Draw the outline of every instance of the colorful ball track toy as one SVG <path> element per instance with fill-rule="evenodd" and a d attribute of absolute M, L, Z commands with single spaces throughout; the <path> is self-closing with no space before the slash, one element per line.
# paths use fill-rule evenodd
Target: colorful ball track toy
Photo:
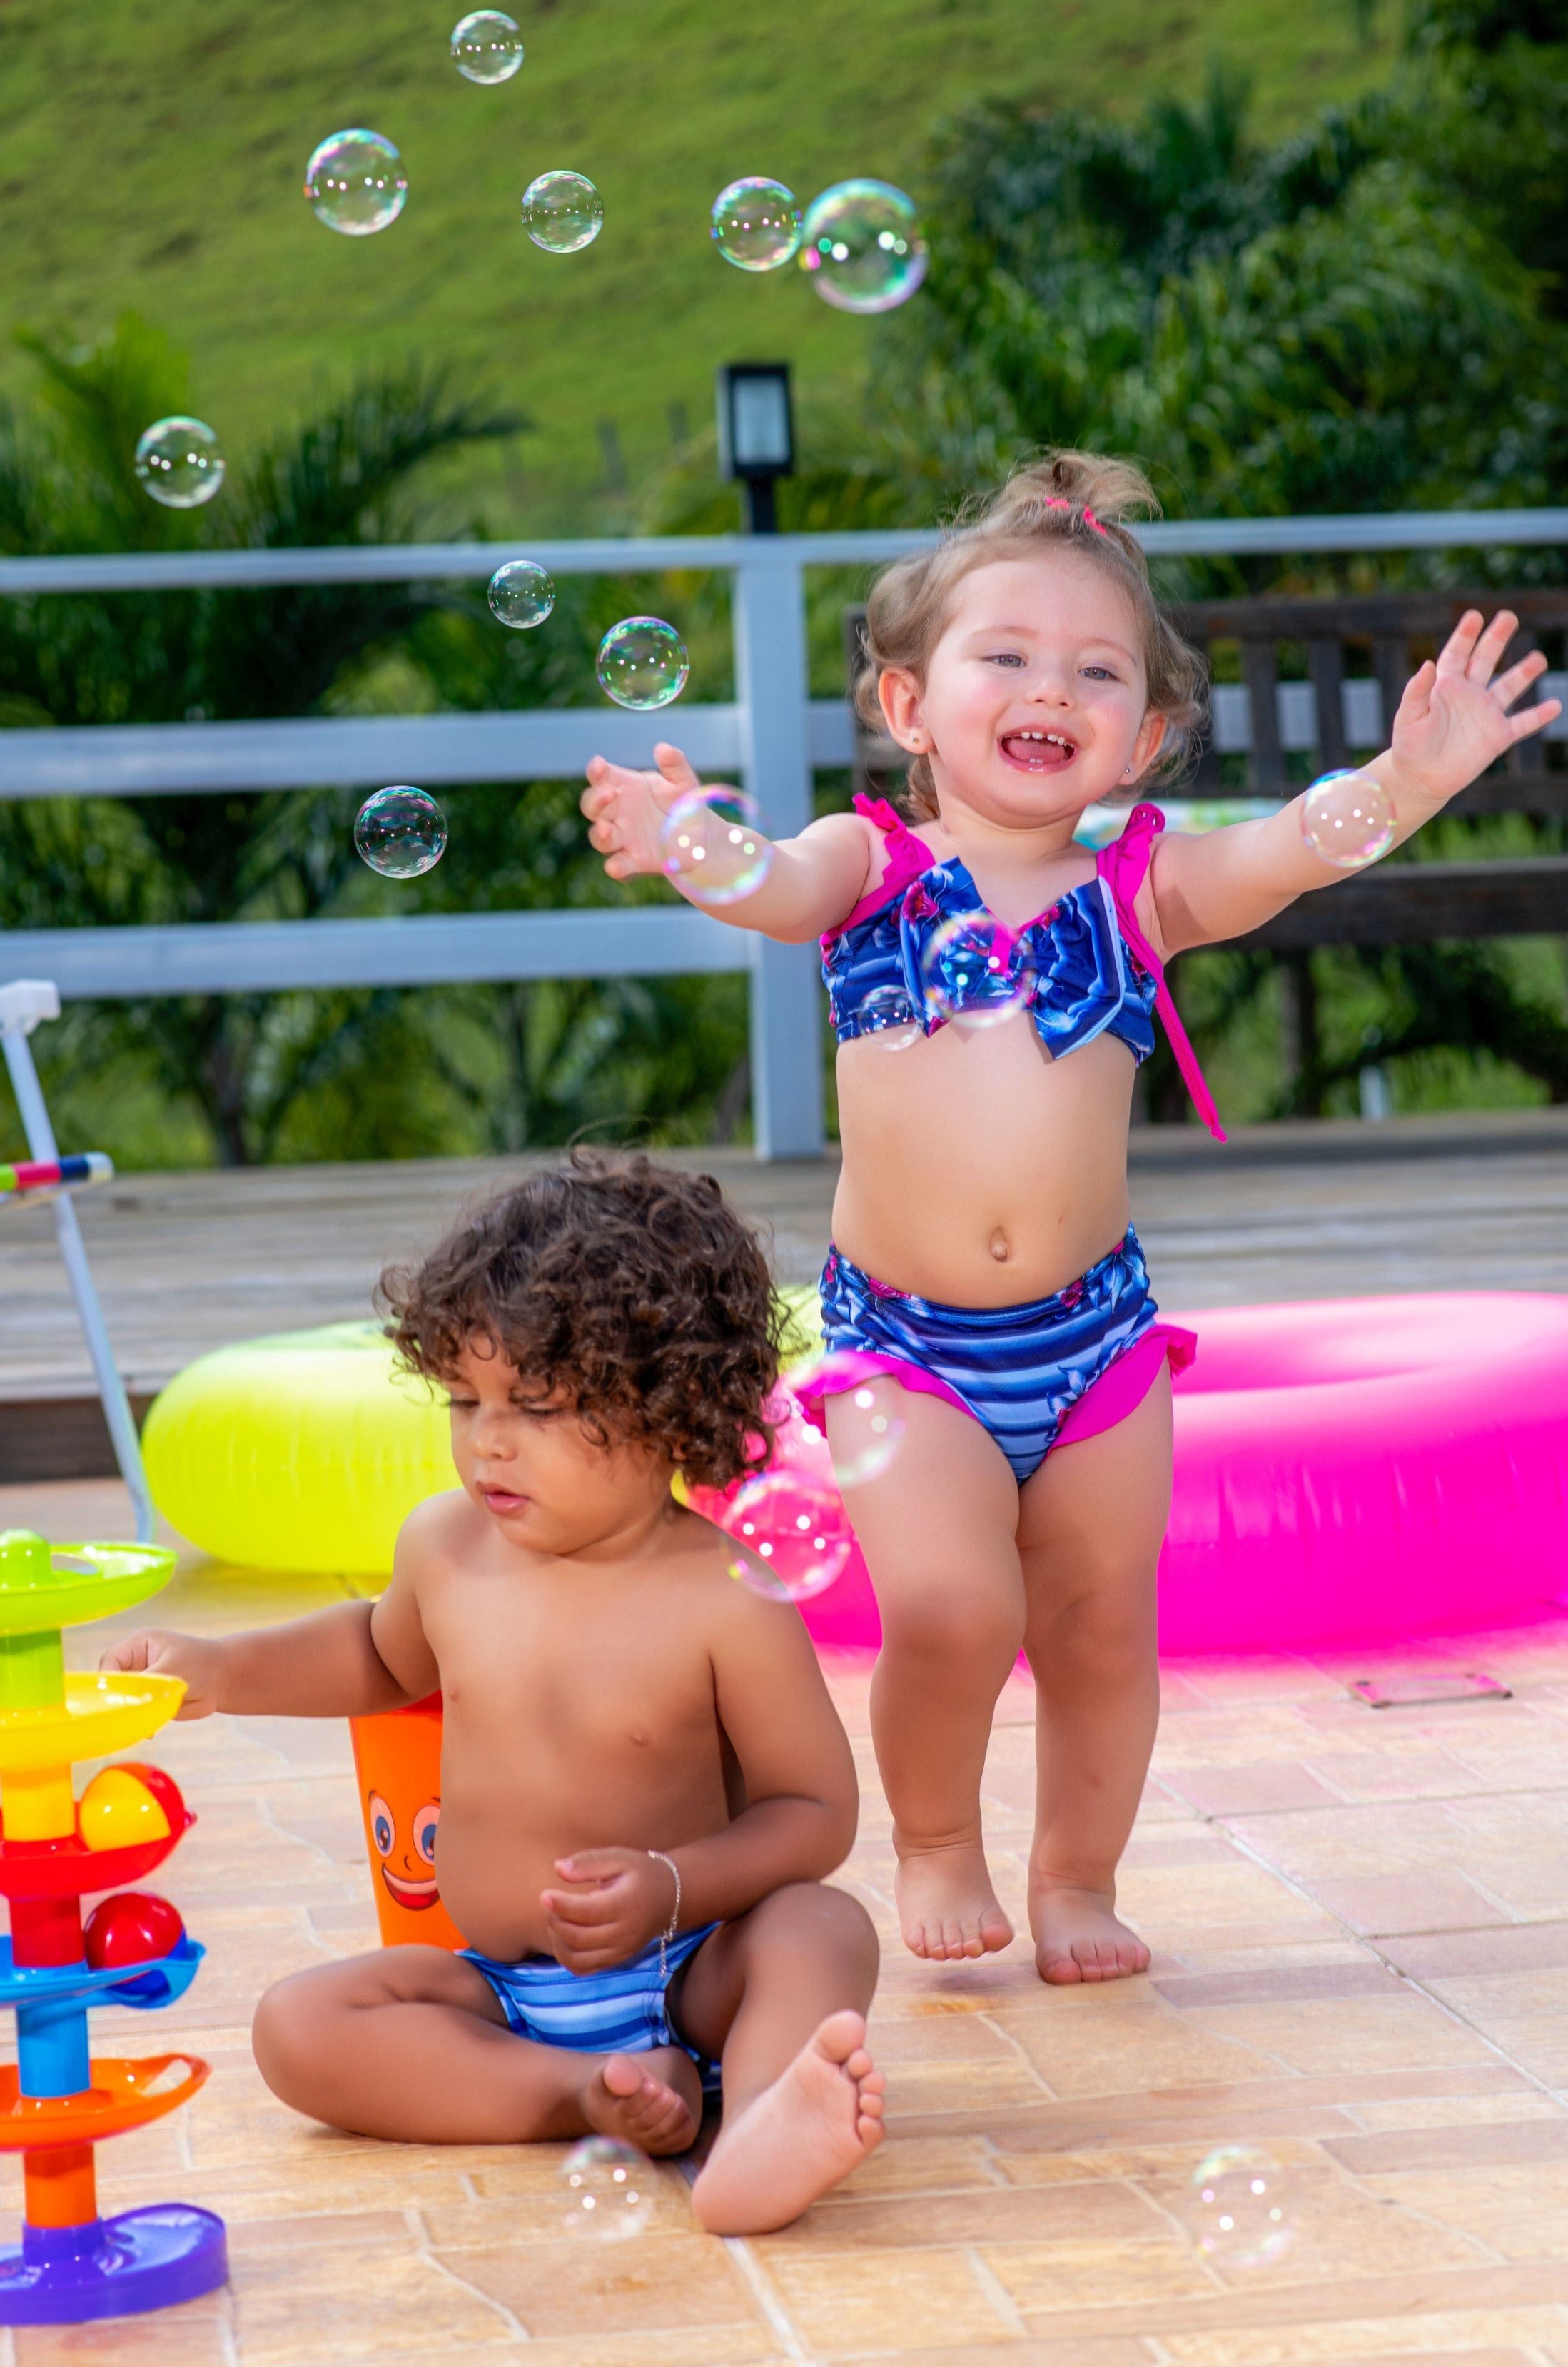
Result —
<path fill-rule="evenodd" d="M 171 1931 L 179 1920 L 166 1902 L 145 1897 L 104 1923 L 119 1928 L 118 1945 L 84 1947 L 81 1897 L 140 1882 L 169 1855 L 192 1820 L 173 1782 L 158 1769 L 120 1765 L 95 1778 L 93 1815 L 79 1820 L 71 1767 L 143 1741 L 174 1716 L 185 1688 L 180 1681 L 150 1673 L 65 1672 L 60 1630 L 133 1606 L 165 1584 L 175 1557 L 161 1548 L 97 1544 L 52 1547 L 29 1531 L 0 1532 L 0 1890 L 9 1905 L 11 1939 L 0 1942 L 0 2004 L 16 2011 L 18 2062 L 0 2067 L 0 2148 L 22 2152 L 26 2198 L 21 2246 L 0 2249 L 0 2324 L 62 2324 L 144 2312 L 196 2297 L 224 2282 L 228 2269 L 223 2222 L 197 2207 L 165 2203 L 99 2218 L 93 2147 L 99 2139 L 143 2125 L 181 2105 L 208 2078 L 208 2064 L 175 2051 L 139 2060 L 89 2056 L 88 2008 L 107 2002 L 155 2010 L 185 1994 L 205 1951 L 183 1934 L 163 1954 L 127 1964 L 125 1931 Z"/>

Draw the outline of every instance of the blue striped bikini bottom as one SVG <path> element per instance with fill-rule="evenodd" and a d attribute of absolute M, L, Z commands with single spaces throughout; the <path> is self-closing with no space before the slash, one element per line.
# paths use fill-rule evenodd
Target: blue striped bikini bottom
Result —
<path fill-rule="evenodd" d="M 826 1354 L 796 1388 L 803 1409 L 820 1428 L 822 1400 L 883 1372 L 914 1391 L 940 1396 L 980 1422 L 999 1447 L 1021 1486 L 1052 1450 L 1111 1428 L 1141 1403 L 1167 1360 L 1177 1372 L 1190 1364 L 1197 1345 L 1193 1333 L 1159 1321 L 1141 1247 L 1131 1227 L 1122 1241 L 1078 1279 L 1046 1298 L 1006 1308 L 964 1308 L 929 1301 L 875 1280 L 832 1249 L 820 1283 Z"/>

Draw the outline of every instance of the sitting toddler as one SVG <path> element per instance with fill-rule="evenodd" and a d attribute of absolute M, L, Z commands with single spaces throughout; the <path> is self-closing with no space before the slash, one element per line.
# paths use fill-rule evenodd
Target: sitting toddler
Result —
<path fill-rule="evenodd" d="M 445 1714 L 438 1853 L 442 1897 L 468 1947 L 399 1946 L 289 1976 L 263 1995 L 254 2025 L 256 2059 L 272 2090 L 300 2112 L 353 2131 L 415 2142 L 504 2143 L 609 2134 L 661 2156 L 688 2150 L 722 2066 L 723 2124 L 692 2191 L 699 2223 L 724 2235 L 780 2227 L 853 2169 L 882 2138 L 883 2083 L 863 2044 L 878 1954 L 870 1919 L 847 1893 L 823 1886 L 852 1844 L 858 1804 L 852 1754 L 795 1606 L 761 1599 L 728 1575 L 724 1538 L 671 1496 L 673 1476 L 724 1487 L 764 1452 L 778 1353 L 768 1270 L 757 1242 L 710 1179 L 581 1156 L 501 1197 L 384 1290 L 403 1361 L 450 1394 L 453 1454 L 463 1487 L 423 1502 L 404 1523 L 387 1591 L 286 1625 L 214 1641 L 149 1629 L 106 1655 L 105 1667 L 154 1670 L 186 1681 L 182 1717 L 221 1712 L 344 1717 L 390 1710 L 441 1690 Z"/>

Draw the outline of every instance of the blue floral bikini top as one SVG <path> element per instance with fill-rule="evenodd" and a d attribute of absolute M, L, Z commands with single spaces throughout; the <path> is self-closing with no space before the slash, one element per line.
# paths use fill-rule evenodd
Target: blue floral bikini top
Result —
<path fill-rule="evenodd" d="M 1216 1140 L 1226 1137 L 1156 956 L 1137 924 L 1133 906 L 1165 816 L 1146 803 L 1134 809 L 1120 838 L 1098 853 L 1095 878 L 1066 892 L 1049 911 L 1011 933 L 989 916 L 970 871 L 959 858 L 939 859 L 886 801 L 855 798 L 855 810 L 886 833 L 885 876 L 838 927 L 821 938 L 822 964 L 836 1036 L 840 1043 L 893 1026 L 918 1026 L 927 1036 L 997 993 L 997 971 L 1016 965 L 1021 996 L 1042 1043 L 1054 1058 L 1063 1057 L 1107 1032 L 1128 1046 L 1139 1064 L 1154 1050 L 1153 1014 L 1157 1008 L 1193 1103 Z M 977 958 L 960 923 L 984 915 Z"/>

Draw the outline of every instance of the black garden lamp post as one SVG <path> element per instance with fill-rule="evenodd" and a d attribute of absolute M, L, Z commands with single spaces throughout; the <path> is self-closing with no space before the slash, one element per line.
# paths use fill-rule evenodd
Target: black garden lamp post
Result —
<path fill-rule="evenodd" d="M 744 489 L 747 531 L 755 534 L 777 533 L 774 485 L 777 479 L 794 472 L 794 429 L 789 365 L 746 363 L 720 367 L 716 374 L 717 428 L 720 472 L 725 481 L 739 481 Z"/>

